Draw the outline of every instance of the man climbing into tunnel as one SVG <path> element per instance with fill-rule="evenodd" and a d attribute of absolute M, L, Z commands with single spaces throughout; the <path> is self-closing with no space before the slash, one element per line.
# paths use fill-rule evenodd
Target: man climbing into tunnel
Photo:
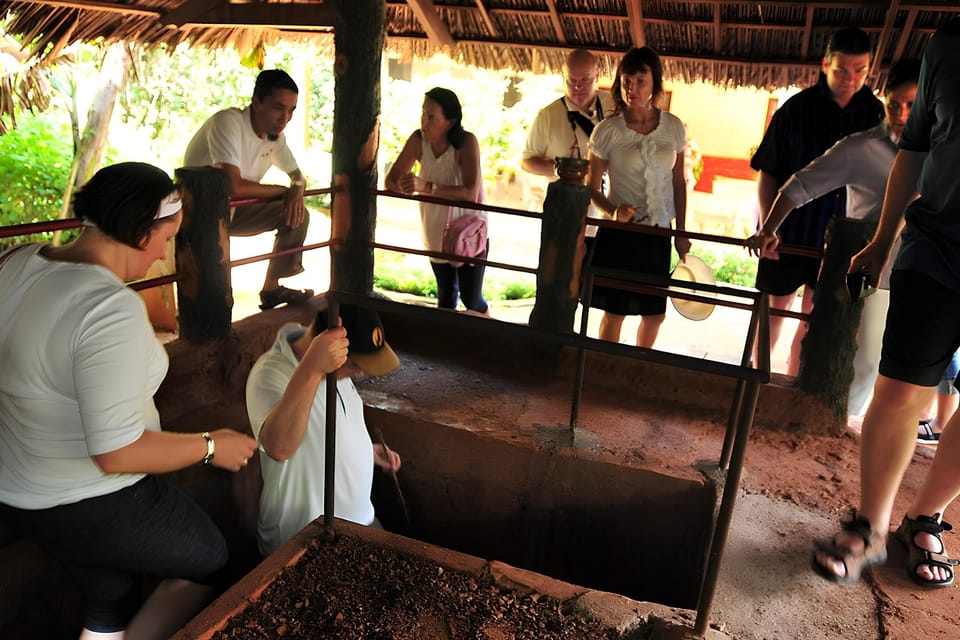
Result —
<path fill-rule="evenodd" d="M 258 522 L 258 545 L 263 555 L 268 555 L 324 511 L 324 472 L 326 424 L 326 376 L 333 371 L 337 373 L 335 516 L 364 525 L 378 525 L 371 499 L 374 465 L 395 473 L 401 466 L 400 456 L 382 443 L 373 445 L 365 424 L 363 403 L 352 380 L 366 376 L 384 376 L 398 367 L 399 359 L 384 339 L 383 323 L 374 311 L 348 305 L 340 305 L 340 326 L 329 330 L 326 310 L 319 312 L 310 328 L 292 322 L 280 328 L 274 345 L 254 364 L 246 385 L 247 410 L 253 431 L 258 440 L 263 481 Z"/>

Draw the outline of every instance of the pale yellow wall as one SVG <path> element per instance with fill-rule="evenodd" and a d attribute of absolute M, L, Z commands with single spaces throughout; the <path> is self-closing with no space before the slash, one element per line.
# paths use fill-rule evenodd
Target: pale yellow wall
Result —
<path fill-rule="evenodd" d="M 722 89 L 710 84 L 700 82 L 689 85 L 668 84 L 666 88 L 672 91 L 670 111 L 686 124 L 688 136 L 695 140 L 701 152 L 705 155 L 739 158 L 747 158 L 751 148 L 759 144 L 762 137 L 769 98 L 776 97 L 782 102 L 798 90 L 786 90 L 772 93 L 750 89 Z"/>

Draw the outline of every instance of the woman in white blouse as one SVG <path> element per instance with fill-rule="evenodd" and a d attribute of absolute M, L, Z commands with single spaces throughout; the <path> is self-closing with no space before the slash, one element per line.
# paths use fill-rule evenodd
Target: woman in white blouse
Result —
<path fill-rule="evenodd" d="M 629 50 L 619 63 L 611 92 L 617 105 L 617 112 L 597 125 L 590 139 L 590 184 L 592 200 L 607 217 L 620 222 L 669 228 L 674 219 L 678 230 L 684 229 L 686 202 L 684 167 L 685 133 L 681 120 L 655 106 L 662 92 L 662 65 L 653 49 L 643 47 Z M 670 265 L 670 236 L 604 228 L 598 232 L 593 266 L 667 277 Z M 652 348 L 665 315 L 667 297 L 634 293 L 614 288 L 594 286 L 590 306 L 604 310 L 599 338 L 619 343 L 622 323 L 626 315 L 642 315 L 636 341 L 637 346 Z M 690 247 L 690 239 L 677 237 L 675 243 L 680 259 L 684 259 Z M 609 178 L 608 192 L 604 194 L 601 187 L 604 174 Z"/>

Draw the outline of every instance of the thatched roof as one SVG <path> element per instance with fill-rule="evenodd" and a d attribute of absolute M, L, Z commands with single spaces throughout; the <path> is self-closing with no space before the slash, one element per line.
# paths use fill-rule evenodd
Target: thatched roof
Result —
<path fill-rule="evenodd" d="M 769 89 L 813 83 L 826 41 L 835 29 L 855 24 L 869 33 L 881 55 L 876 57 L 869 82 L 882 87 L 888 65 L 904 57 L 917 57 L 933 31 L 947 19 L 960 13 L 957 3 L 922 0 L 800 1 L 690 0 L 385 0 L 388 49 L 398 55 L 427 55 L 441 51 L 462 62 L 487 68 L 556 71 L 568 49 L 580 45 L 598 52 L 609 70 L 624 50 L 635 45 L 650 45 L 664 57 L 667 78 L 683 81 L 703 80 L 726 86 L 750 86 Z M 320 38 L 328 47 L 337 4 L 336 0 L 264 0 L 231 4 L 223 0 L 0 0 L 0 15 L 10 14 L 9 32 L 29 37 L 39 51 L 50 51 L 74 41 L 99 38 L 173 44 L 188 41 L 214 47 L 234 46 L 243 51 L 262 39 L 269 42 L 278 38 Z M 341 0 L 343 12 L 353 10 L 351 0 Z"/>

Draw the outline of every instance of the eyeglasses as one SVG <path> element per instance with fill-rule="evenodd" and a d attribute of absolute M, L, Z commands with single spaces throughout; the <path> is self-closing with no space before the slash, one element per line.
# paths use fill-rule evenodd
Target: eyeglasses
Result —
<path fill-rule="evenodd" d="M 591 76 L 587 76 L 574 78 L 569 76 L 565 77 L 565 81 L 568 86 L 573 87 L 580 86 L 584 86 L 595 83 L 597 79 L 596 74 Z"/>

